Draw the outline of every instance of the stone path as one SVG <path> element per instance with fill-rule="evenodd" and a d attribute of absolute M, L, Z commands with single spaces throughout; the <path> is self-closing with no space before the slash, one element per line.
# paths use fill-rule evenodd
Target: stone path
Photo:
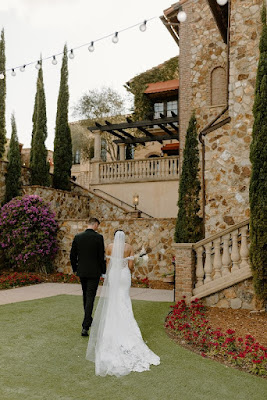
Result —
<path fill-rule="evenodd" d="M 77 284 L 57 283 L 42 283 L 40 284 L 4 290 L 0 290 L 0 305 L 8 304 L 18 302 L 31 300 L 44 298 L 64 294 L 73 295 L 77 295 L 81 296 L 82 292 L 81 285 Z M 173 291 L 171 290 L 152 289 L 146 288 L 130 288 L 130 295 L 132 299 L 141 300 L 152 301 L 169 302 L 173 302 Z M 101 292 L 101 285 L 97 292 L 97 297 Z"/>

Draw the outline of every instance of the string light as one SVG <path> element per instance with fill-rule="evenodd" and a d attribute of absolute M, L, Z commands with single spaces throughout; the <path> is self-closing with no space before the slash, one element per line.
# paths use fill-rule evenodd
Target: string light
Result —
<path fill-rule="evenodd" d="M 179 22 L 185 22 L 187 18 L 187 14 L 181 9 L 178 13 L 177 18 Z"/>
<path fill-rule="evenodd" d="M 0 80 L 3 80 L 5 78 L 4 73 L 0 73 Z"/>
<path fill-rule="evenodd" d="M 72 48 L 70 51 L 69 57 L 70 59 L 74 59 L 75 56 Z"/>
<path fill-rule="evenodd" d="M 218 5 L 223 6 L 229 1 L 227 0 L 216 0 Z"/>
<path fill-rule="evenodd" d="M 114 37 L 113 35 L 112 41 L 114 44 L 118 43 L 119 39 L 118 34 L 118 32 L 115 32 Z"/>
<path fill-rule="evenodd" d="M 139 27 L 139 28 L 141 32 L 145 32 L 146 30 L 146 25 L 147 21 L 145 19 L 144 21 Z"/>
<path fill-rule="evenodd" d="M 71 49 L 69 55 L 69 59 L 73 59 L 75 56 L 73 51 L 81 48 L 87 46 L 89 51 L 92 52 L 94 51 L 94 43 L 108 38 L 112 37 L 112 42 L 114 43 L 118 43 L 119 39 L 118 34 L 127 30 L 129 30 L 135 28 L 139 26 L 140 31 L 144 32 L 146 30 L 147 26 L 147 22 L 148 22 L 157 18 L 158 18 L 158 16 L 154 16 L 147 20 L 144 20 L 140 25 L 140 22 L 116 32 L 114 33 L 116 34 L 109 34 L 92 41 Z M 5 72 L 11 71 L 11 76 L 16 76 L 16 74 L 15 70 L 18 69 L 22 72 L 24 72 L 26 67 L 30 65 L 35 64 L 35 66 L 38 70 L 41 66 L 41 65 L 40 61 L 33 61 L 26 64 L 19 66 L 11 68 L 9 68 L 2 72 L 0 72 L 0 76 L 4 75 L 4 78 L 0 78 L 3 79 L 5 78 Z M 64 55 L 63 54 L 63 52 L 58 53 L 58 54 L 44 58 L 42 59 L 42 63 L 48 59 L 52 59 L 52 64 L 56 66 L 57 62 L 56 56 Z"/>
<path fill-rule="evenodd" d="M 92 41 L 88 48 L 89 52 L 93 52 L 94 50 L 94 42 Z"/>

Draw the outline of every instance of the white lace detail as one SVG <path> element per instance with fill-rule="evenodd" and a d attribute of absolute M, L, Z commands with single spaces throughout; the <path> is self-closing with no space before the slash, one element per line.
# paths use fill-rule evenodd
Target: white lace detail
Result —
<path fill-rule="evenodd" d="M 96 311 L 90 333 L 86 357 L 89 360 L 95 362 L 95 374 L 102 376 L 111 375 L 120 376 L 129 374 L 132 371 L 141 372 L 149 370 L 151 364 L 156 365 L 160 365 L 160 358 L 150 350 L 143 340 L 140 330 L 134 317 L 129 292 L 131 284 L 131 275 L 128 266 L 128 261 L 135 258 L 132 256 L 123 258 L 124 244 L 122 249 L 119 242 L 120 254 L 116 253 L 116 236 L 123 232 L 116 232 L 112 254 L 110 258 L 110 263 L 107 274 Z M 121 236 L 118 240 L 122 240 Z"/>

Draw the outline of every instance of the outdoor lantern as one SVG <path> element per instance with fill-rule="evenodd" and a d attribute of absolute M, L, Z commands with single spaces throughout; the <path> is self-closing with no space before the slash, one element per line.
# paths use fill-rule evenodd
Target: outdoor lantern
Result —
<path fill-rule="evenodd" d="M 218 5 L 223 6 L 229 1 L 227 0 L 216 0 L 218 4 Z"/>
<path fill-rule="evenodd" d="M 187 16 L 185 12 L 181 10 L 178 12 L 177 18 L 179 22 L 185 22 L 187 18 Z"/>
<path fill-rule="evenodd" d="M 139 205 L 139 196 L 140 195 L 136 194 L 133 196 L 133 204 L 135 208 L 136 211 L 137 208 L 138 203 Z"/>
<path fill-rule="evenodd" d="M 12 69 L 11 75 L 14 76 L 16 76 L 16 73 L 14 69 Z"/>
<path fill-rule="evenodd" d="M 0 73 L 0 80 L 3 80 L 5 76 L 4 77 L 4 73 Z"/>
<path fill-rule="evenodd" d="M 56 57 L 54 56 L 53 55 L 52 64 L 54 65 L 58 64 L 57 63 Z"/>
<path fill-rule="evenodd" d="M 71 49 L 69 56 L 70 59 L 74 59 L 75 56 L 74 55 L 73 49 Z"/>
<path fill-rule="evenodd" d="M 41 65 L 40 61 L 38 61 L 35 66 L 35 67 L 38 71 L 41 67 Z"/>
<path fill-rule="evenodd" d="M 25 67 L 27 66 L 24 65 L 20 67 L 20 71 L 23 72 L 25 71 Z"/>

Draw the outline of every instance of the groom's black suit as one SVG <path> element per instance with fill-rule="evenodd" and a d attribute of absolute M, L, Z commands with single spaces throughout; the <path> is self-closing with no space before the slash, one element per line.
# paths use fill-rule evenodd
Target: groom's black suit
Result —
<path fill-rule="evenodd" d="M 73 272 L 77 272 L 77 274 L 80 278 L 83 292 L 84 318 L 82 325 L 84 330 L 88 330 L 92 322 L 92 313 L 95 297 L 101 274 L 105 274 L 106 270 L 104 243 L 103 236 L 99 234 L 92 229 L 87 229 L 87 230 L 76 235 L 73 241 L 70 256 Z"/>

